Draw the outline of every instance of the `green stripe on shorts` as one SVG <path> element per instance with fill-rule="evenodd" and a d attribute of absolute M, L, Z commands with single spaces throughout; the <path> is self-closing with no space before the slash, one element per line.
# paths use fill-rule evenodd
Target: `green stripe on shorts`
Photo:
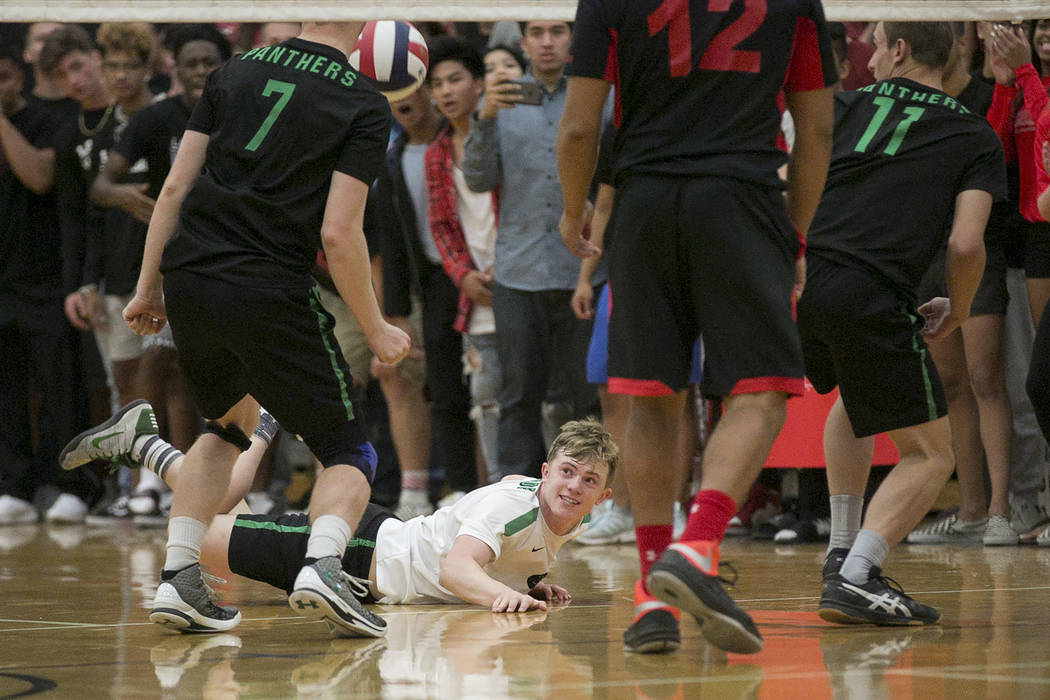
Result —
<path fill-rule="evenodd" d="M 323 343 L 329 356 L 330 363 L 339 385 L 341 399 L 346 411 L 348 421 L 354 421 L 354 414 L 344 373 L 339 366 L 337 359 L 336 350 L 332 343 L 330 329 L 326 327 L 326 312 L 321 301 L 316 286 L 310 290 L 310 304 L 316 316 Z"/>
<path fill-rule="evenodd" d="M 267 530 L 279 533 L 301 534 L 309 535 L 311 529 L 309 525 L 296 526 L 282 525 L 272 521 L 259 521 L 238 517 L 235 520 L 234 526 L 250 529 L 263 530 Z M 375 541 L 362 538 L 353 538 L 347 543 L 347 548 L 360 547 L 366 547 L 374 549 L 376 545 Z"/>
<path fill-rule="evenodd" d="M 927 410 L 930 422 L 938 418 L 937 404 L 935 400 L 932 381 L 929 374 L 926 362 L 927 350 L 924 344 L 920 343 L 917 331 L 912 337 L 912 346 L 914 351 L 919 355 L 922 373 Z M 905 310 L 905 312 L 914 326 L 919 326 L 919 318 Z"/>

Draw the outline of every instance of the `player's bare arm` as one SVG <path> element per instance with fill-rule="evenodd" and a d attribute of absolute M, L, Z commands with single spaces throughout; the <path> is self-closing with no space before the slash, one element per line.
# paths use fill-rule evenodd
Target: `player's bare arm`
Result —
<path fill-rule="evenodd" d="M 597 255 L 602 251 L 587 238 L 585 232 L 592 210 L 586 197 L 596 164 L 603 106 L 612 85 L 604 80 L 574 76 L 569 78 L 565 106 L 560 123 L 556 148 L 559 177 L 563 193 L 564 209 L 559 226 L 563 241 L 573 254 L 584 258 Z"/>
<path fill-rule="evenodd" d="M 1050 187 L 1047 187 L 1039 196 L 1037 200 L 1037 204 L 1040 214 L 1045 220 L 1050 221 Z"/>
<path fill-rule="evenodd" d="M 205 160 L 205 155 L 210 138 L 207 134 L 186 129 L 176 156 L 158 199 L 147 233 L 142 263 L 135 296 L 124 309 L 123 318 L 131 330 L 140 335 L 150 335 L 160 331 L 166 319 L 162 288 L 162 276 L 159 269 L 164 248 L 174 232 L 181 206 L 187 194 L 195 184 Z"/>
<path fill-rule="evenodd" d="M 528 594 L 520 593 L 493 579 L 484 572 L 484 567 L 495 559 L 495 554 L 483 541 L 469 535 L 460 535 L 455 540 L 451 549 L 442 564 L 439 576 L 439 584 L 457 597 L 469 603 L 490 607 L 493 612 L 525 612 L 531 610 L 547 610 L 547 603 Z"/>
<path fill-rule="evenodd" d="M 130 165 L 123 156 L 111 149 L 106 163 L 97 176 L 91 186 L 90 195 L 92 201 L 102 207 L 119 207 L 138 220 L 148 224 L 156 201 L 144 193 L 149 187 L 147 183 L 127 184 L 120 184 L 120 179 L 130 170 Z"/>
<path fill-rule="evenodd" d="M 948 242 L 946 275 L 950 304 L 946 305 L 942 303 L 935 307 L 924 305 L 917 310 L 925 316 L 927 325 L 922 334 L 929 340 L 936 340 L 946 337 L 965 320 L 969 317 L 970 305 L 984 272 L 985 262 L 984 231 L 993 201 L 991 194 L 980 190 L 965 190 L 957 196 L 952 230 Z"/>
<path fill-rule="evenodd" d="M 11 169 L 22 183 L 35 194 L 44 194 L 51 190 L 54 180 L 55 152 L 53 148 L 38 148 L 32 145 L 10 121 L 0 109 L 0 147 Z"/>
<path fill-rule="evenodd" d="M 340 172 L 335 172 L 332 178 L 321 231 L 321 239 L 331 275 L 342 298 L 350 309 L 366 336 L 373 353 L 384 363 L 396 363 L 406 355 L 412 343 L 407 333 L 384 320 L 380 310 L 372 283 L 370 260 L 363 229 L 363 216 L 368 189 L 368 184 Z"/>

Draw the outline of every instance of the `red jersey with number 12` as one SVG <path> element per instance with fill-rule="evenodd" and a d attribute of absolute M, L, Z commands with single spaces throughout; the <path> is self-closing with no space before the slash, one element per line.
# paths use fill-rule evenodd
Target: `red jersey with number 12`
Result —
<path fill-rule="evenodd" d="M 775 170 L 786 161 L 784 152 L 776 147 L 781 117 L 776 98 L 781 91 L 807 91 L 832 85 L 836 78 L 820 0 L 579 0 L 571 62 L 566 71 L 567 75 L 606 79 L 616 86 L 619 131 L 616 144 L 617 178 L 626 173 L 727 176 L 774 186 L 783 186 Z"/>

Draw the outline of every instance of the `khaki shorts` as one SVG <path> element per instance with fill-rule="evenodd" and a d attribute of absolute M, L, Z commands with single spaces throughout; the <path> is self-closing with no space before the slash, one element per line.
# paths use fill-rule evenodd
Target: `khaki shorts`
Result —
<path fill-rule="evenodd" d="M 372 354 L 364 334 L 350 310 L 338 295 L 318 286 L 321 301 L 326 310 L 334 317 L 336 323 L 334 334 L 355 380 L 363 384 L 369 376 Z M 398 365 L 401 375 L 418 387 L 424 386 L 426 382 L 425 362 L 421 359 L 417 360 L 407 358 Z M 413 299 L 413 310 L 409 318 L 415 341 L 422 342 L 421 304 L 418 299 Z"/>
<path fill-rule="evenodd" d="M 140 358 L 144 351 L 144 337 L 136 334 L 127 326 L 122 317 L 122 312 L 127 303 L 132 299 L 134 295 L 102 295 L 102 302 L 108 323 L 107 330 L 95 329 L 94 333 L 100 354 L 105 363 L 127 361 Z"/>

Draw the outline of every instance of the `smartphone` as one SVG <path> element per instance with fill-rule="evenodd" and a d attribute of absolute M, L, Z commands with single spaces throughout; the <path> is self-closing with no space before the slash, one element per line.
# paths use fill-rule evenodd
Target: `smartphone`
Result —
<path fill-rule="evenodd" d="M 542 100 L 542 88 L 538 82 L 530 81 L 520 79 L 509 81 L 521 87 L 522 99 L 519 104 L 537 106 L 541 104 Z"/>

